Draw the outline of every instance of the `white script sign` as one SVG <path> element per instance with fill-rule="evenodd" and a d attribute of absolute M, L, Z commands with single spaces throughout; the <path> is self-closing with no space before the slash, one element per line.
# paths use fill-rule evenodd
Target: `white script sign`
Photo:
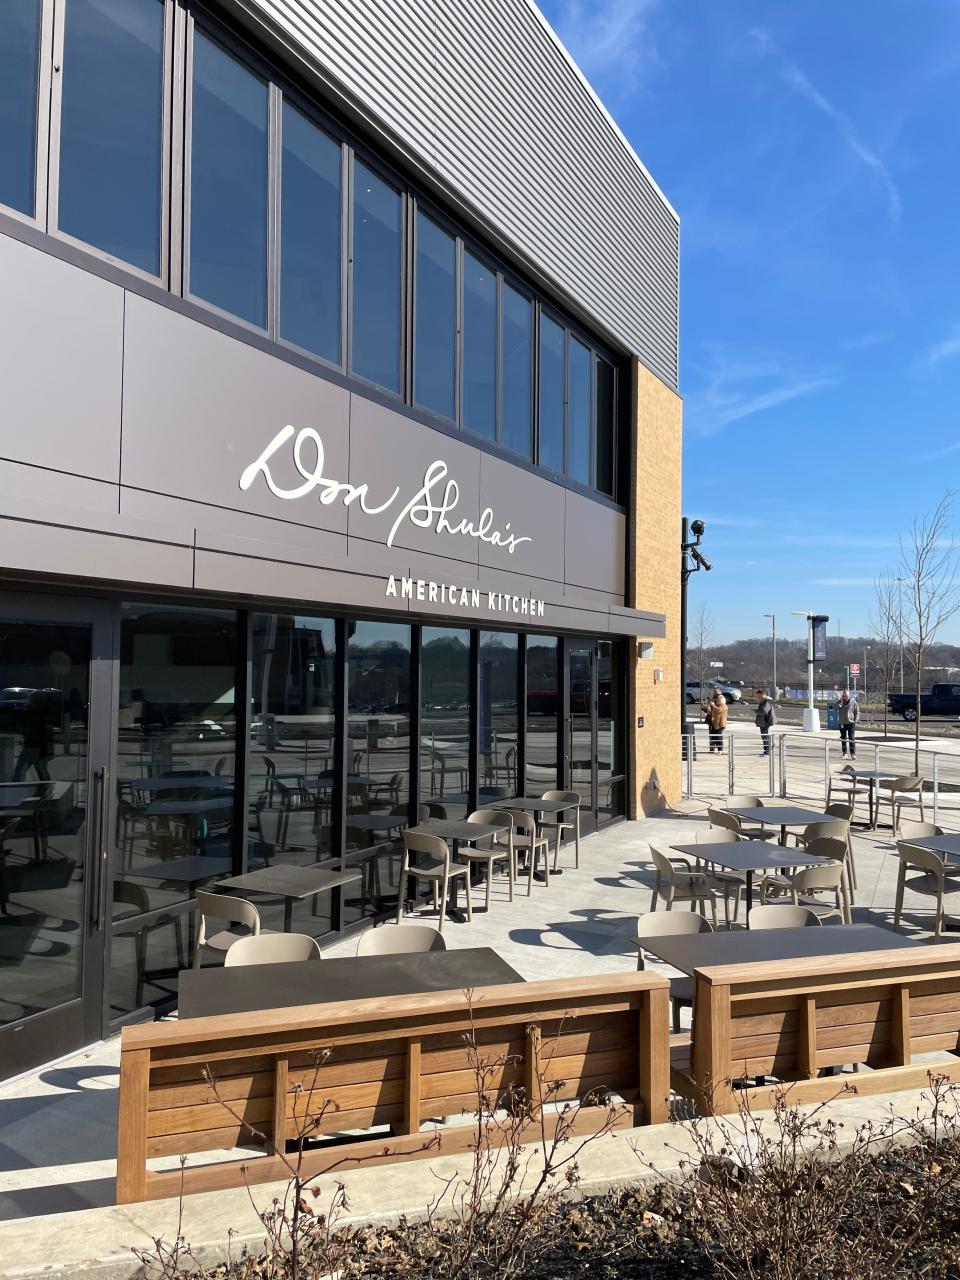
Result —
<path fill-rule="evenodd" d="M 355 503 L 367 515 L 379 515 L 396 506 L 400 497 L 399 486 L 383 502 L 370 504 L 367 482 L 356 485 L 324 476 L 324 446 L 317 431 L 309 427 L 299 429 L 287 424 L 274 437 L 255 461 L 244 470 L 239 481 L 240 490 L 247 491 L 261 473 L 272 495 L 285 500 L 296 500 L 317 489 L 320 503 L 328 507 L 339 500 L 346 508 Z M 420 529 L 432 529 L 434 533 L 472 537 L 493 546 L 503 546 L 511 556 L 517 546 L 533 539 L 511 533 L 509 521 L 501 530 L 494 529 L 494 513 L 491 507 L 484 508 L 476 522 L 463 518 L 451 520 L 459 501 L 460 491 L 456 479 L 448 479 L 448 466 L 443 460 L 435 460 L 426 468 L 421 486 L 408 501 L 401 505 L 386 540 L 390 547 L 405 519 Z M 270 470 L 269 459 L 292 440 L 292 462 L 304 482 L 289 489 L 278 485 Z M 312 455 L 303 456 L 307 445 L 312 445 Z"/>
<path fill-rule="evenodd" d="M 542 599 L 465 587 L 418 578 L 389 576 L 385 592 L 386 597 L 479 609 L 483 603 L 490 611 L 512 613 L 519 616 L 544 617 L 545 603 Z"/>

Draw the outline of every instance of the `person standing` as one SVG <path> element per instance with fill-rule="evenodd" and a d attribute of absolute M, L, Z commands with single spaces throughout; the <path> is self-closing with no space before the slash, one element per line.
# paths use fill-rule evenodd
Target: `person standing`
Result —
<path fill-rule="evenodd" d="M 776 723 L 776 713 L 774 703 L 765 690 L 759 688 L 756 692 L 758 702 L 755 723 L 760 730 L 763 750 L 761 754 L 767 757 L 770 753 L 770 730 Z"/>
<path fill-rule="evenodd" d="M 710 699 L 704 704 L 705 720 L 709 727 L 709 747 L 710 753 L 717 752 L 723 754 L 723 734 L 728 724 L 728 710 L 726 700 L 720 690 L 716 689 Z"/>
<path fill-rule="evenodd" d="M 839 704 L 839 726 L 842 754 L 846 758 L 849 749 L 849 757 L 855 760 L 855 730 L 860 717 L 860 710 L 858 702 L 852 699 L 849 691 L 845 690 L 841 696 Z"/>

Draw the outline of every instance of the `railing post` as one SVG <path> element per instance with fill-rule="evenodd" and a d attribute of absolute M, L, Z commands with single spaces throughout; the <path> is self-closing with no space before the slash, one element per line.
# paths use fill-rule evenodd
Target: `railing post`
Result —
<path fill-rule="evenodd" d="M 686 798 L 689 799 L 693 798 L 693 767 L 694 735 L 692 729 L 686 740 L 686 765 L 687 789 Z"/>
<path fill-rule="evenodd" d="M 936 826 L 938 822 L 939 774 L 939 760 L 938 753 L 933 752 L 933 768 L 932 772 L 933 776 L 933 808 L 932 821 Z"/>
<path fill-rule="evenodd" d="M 769 792 L 771 796 L 776 795 L 776 754 L 780 755 L 781 787 L 781 793 L 784 794 L 783 789 L 784 767 L 783 763 L 784 759 L 784 747 L 785 737 L 782 733 L 778 735 L 778 752 L 770 751 L 769 758 Z"/>
<path fill-rule="evenodd" d="M 830 744 L 829 739 L 825 737 L 823 742 L 824 750 L 824 802 L 826 805 L 829 794 L 830 766 L 829 753 Z"/>
<path fill-rule="evenodd" d="M 736 779 L 734 738 L 732 734 L 728 734 L 727 744 L 728 748 L 728 794 L 732 795 L 736 794 Z"/>
<path fill-rule="evenodd" d="M 879 764 L 880 748 L 879 744 L 874 744 L 874 770 L 879 771 L 880 766 Z"/>

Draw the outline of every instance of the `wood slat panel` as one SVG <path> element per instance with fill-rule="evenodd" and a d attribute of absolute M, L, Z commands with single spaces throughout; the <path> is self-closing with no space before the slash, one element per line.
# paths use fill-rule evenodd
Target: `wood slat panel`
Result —
<path fill-rule="evenodd" d="M 148 1138 L 146 1145 L 147 1156 L 176 1156 L 212 1150 L 232 1150 L 241 1145 L 254 1147 L 258 1146 L 248 1129 L 235 1125 L 231 1125 L 210 1130 L 193 1132 L 188 1135 L 180 1134 L 166 1134 Z M 238 1166 L 234 1161 L 234 1176 L 235 1180 Z"/>

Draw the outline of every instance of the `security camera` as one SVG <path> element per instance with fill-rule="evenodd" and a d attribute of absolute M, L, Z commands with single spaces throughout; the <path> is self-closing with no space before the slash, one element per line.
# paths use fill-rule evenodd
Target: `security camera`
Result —
<path fill-rule="evenodd" d="M 692 549 L 691 554 L 696 564 L 701 568 L 707 571 L 711 571 L 712 567 L 709 561 L 696 549 Z"/>
<path fill-rule="evenodd" d="M 705 525 L 703 521 L 699 519 L 692 520 L 692 522 L 690 527 L 693 534 L 697 539 L 703 536 L 705 531 Z"/>

